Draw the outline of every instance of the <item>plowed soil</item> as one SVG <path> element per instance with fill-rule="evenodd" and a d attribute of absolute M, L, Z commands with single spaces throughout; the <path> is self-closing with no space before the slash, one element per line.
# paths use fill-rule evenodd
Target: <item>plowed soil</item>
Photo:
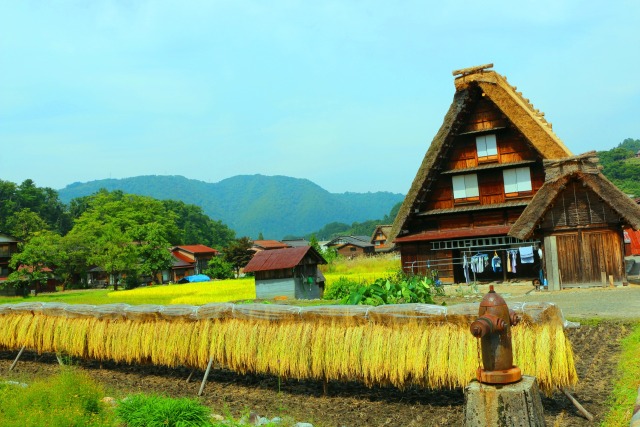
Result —
<path fill-rule="evenodd" d="M 323 383 L 315 381 L 279 380 L 275 377 L 255 375 L 238 375 L 222 369 L 213 369 L 204 390 L 203 401 L 219 414 L 229 413 L 237 417 L 249 411 L 271 418 L 278 416 L 299 421 L 311 422 L 315 426 L 462 426 L 464 401 L 463 389 L 435 390 L 412 389 L 403 391 L 393 388 L 367 388 L 360 384 L 332 382 L 328 384 L 327 395 L 323 391 Z M 576 356 L 577 369 L 580 380 L 573 393 L 578 401 L 596 417 L 592 422 L 587 422 L 563 394 L 557 391 L 551 398 L 543 397 L 546 422 L 548 426 L 580 426 L 599 425 L 607 409 L 606 405 L 619 352 L 619 341 L 631 330 L 627 323 L 607 321 L 597 326 L 586 326 L 568 331 Z M 204 373 L 197 370 L 189 383 L 185 382 L 191 371 L 184 368 L 173 369 L 150 366 L 136 366 L 88 361 L 75 361 L 79 369 L 85 370 L 119 396 L 137 392 L 154 392 L 176 397 L 195 397 Z M 59 369 L 55 356 L 50 354 L 40 356 L 25 351 L 13 372 L 7 370 L 18 352 L 0 352 L 0 377 L 28 382 L 30 378 L 44 376 L 54 373 Z"/>

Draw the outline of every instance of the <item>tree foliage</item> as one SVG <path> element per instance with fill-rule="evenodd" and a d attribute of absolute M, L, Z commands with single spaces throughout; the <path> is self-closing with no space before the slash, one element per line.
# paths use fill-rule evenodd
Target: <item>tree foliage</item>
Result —
<path fill-rule="evenodd" d="M 252 241 L 247 237 L 243 237 L 234 241 L 224 250 L 224 254 L 223 256 L 225 261 L 231 264 L 236 271 L 236 275 L 239 275 L 239 270 L 247 265 L 247 264 L 252 258 L 255 253 L 249 249 L 252 247 Z"/>
<path fill-rule="evenodd" d="M 51 268 L 63 263 L 66 255 L 61 249 L 61 236 L 56 233 L 48 231 L 44 231 L 34 235 L 28 242 L 23 245 L 22 250 L 18 253 L 13 255 L 10 261 L 10 266 L 14 271 L 8 276 L 7 280 L 8 284 L 15 287 L 26 286 L 35 286 L 37 291 L 37 286 L 44 283 L 52 276 L 52 272 Z"/>
<path fill-rule="evenodd" d="M 603 168 L 602 173 L 625 193 L 636 197 L 640 197 L 640 158 L 636 158 L 636 154 L 640 149 L 640 140 L 628 138 L 611 150 L 598 152 L 598 157 Z"/>
<path fill-rule="evenodd" d="M 20 233 L 20 224 L 15 218 L 19 213 L 23 216 L 30 215 L 30 228 L 34 225 L 33 219 L 37 218 L 39 222 L 44 223 L 41 229 L 48 229 L 64 235 L 71 227 L 71 219 L 64 204 L 60 200 L 56 191 L 47 187 L 37 187 L 33 180 L 27 179 L 19 185 L 8 181 L 0 181 L 0 230 L 11 234 Z M 33 229 L 29 229 L 28 235 L 33 234 Z"/>

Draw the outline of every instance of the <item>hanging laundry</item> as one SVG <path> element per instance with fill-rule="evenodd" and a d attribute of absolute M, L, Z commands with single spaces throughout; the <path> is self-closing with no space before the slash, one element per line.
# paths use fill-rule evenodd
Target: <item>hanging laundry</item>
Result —
<path fill-rule="evenodd" d="M 511 272 L 515 274 L 516 273 L 517 259 L 518 250 L 510 250 L 511 258 Z"/>
<path fill-rule="evenodd" d="M 492 268 L 494 273 L 502 272 L 502 268 L 501 261 L 500 257 L 497 254 L 497 252 L 494 252 L 494 256 L 491 261 Z"/>
<path fill-rule="evenodd" d="M 463 269 L 465 280 L 467 284 L 470 283 L 469 270 L 469 264 L 468 259 L 466 254 L 464 254 L 463 257 Z"/>
<path fill-rule="evenodd" d="M 489 256 L 486 254 L 479 253 L 471 257 L 471 268 L 473 272 L 478 273 L 483 273 L 485 268 L 489 265 Z"/>
<path fill-rule="evenodd" d="M 511 259 L 511 255 L 510 251 L 508 251 L 506 252 L 507 256 L 507 264 L 506 262 L 507 268 L 507 272 L 512 272 Z"/>
<path fill-rule="evenodd" d="M 525 247 L 520 247 L 519 250 L 521 261 L 523 264 L 527 264 L 534 263 L 534 259 L 533 248 L 532 246 L 529 246 Z"/>

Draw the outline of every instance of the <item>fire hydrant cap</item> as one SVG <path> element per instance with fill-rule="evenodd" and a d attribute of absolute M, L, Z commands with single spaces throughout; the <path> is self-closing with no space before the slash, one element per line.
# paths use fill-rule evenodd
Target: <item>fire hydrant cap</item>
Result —
<path fill-rule="evenodd" d="M 490 289 L 488 293 L 484 296 L 480 304 L 480 307 L 493 307 L 502 305 L 506 305 L 506 301 L 498 294 L 494 291 L 493 285 L 490 285 Z"/>

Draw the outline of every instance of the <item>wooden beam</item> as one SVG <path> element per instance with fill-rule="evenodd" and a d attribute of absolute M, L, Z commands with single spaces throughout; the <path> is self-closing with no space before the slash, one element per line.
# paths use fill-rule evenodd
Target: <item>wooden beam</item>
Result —
<path fill-rule="evenodd" d="M 467 75 L 476 73 L 481 72 L 494 66 L 492 62 L 488 64 L 460 69 L 452 71 L 452 75 L 454 76 L 463 75 Z"/>

